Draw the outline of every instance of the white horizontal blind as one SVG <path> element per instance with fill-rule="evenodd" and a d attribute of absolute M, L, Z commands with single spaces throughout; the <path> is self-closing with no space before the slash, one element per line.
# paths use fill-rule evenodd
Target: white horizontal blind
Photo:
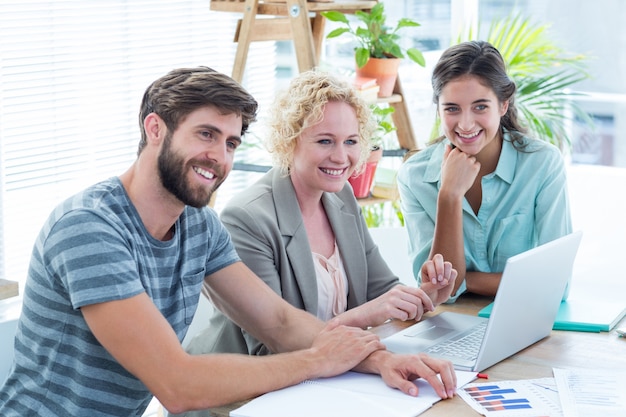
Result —
<path fill-rule="evenodd" d="M 232 41 L 238 14 L 210 11 L 208 0 L 103 0 L 11 1 L 3 0 L 0 4 L 0 214 L 0 265 L 4 265 L 4 278 L 24 282 L 33 241 L 41 226 L 54 206 L 67 197 L 92 183 L 124 172 L 135 159 L 139 135 L 137 115 L 142 94 L 149 83 L 174 68 L 205 65 L 230 75 L 237 45 Z M 254 83 L 243 83 L 260 102 L 267 101 L 273 94 L 274 64 L 274 44 L 268 42 L 253 45 L 246 74 L 254 74 Z"/>

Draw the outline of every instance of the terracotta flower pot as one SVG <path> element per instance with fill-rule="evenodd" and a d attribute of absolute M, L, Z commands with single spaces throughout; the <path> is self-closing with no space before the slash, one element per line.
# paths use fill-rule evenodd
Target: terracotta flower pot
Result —
<path fill-rule="evenodd" d="M 365 66 L 356 69 L 356 74 L 363 77 L 376 78 L 380 89 L 378 93 L 378 97 L 388 97 L 392 95 L 396 80 L 401 59 L 397 58 L 390 58 L 382 59 L 370 57 Z"/>
<path fill-rule="evenodd" d="M 369 196 L 372 187 L 377 165 L 382 157 L 382 148 L 374 149 L 365 165 L 364 170 L 358 175 L 351 176 L 348 180 L 352 187 L 356 198 L 365 198 Z"/>

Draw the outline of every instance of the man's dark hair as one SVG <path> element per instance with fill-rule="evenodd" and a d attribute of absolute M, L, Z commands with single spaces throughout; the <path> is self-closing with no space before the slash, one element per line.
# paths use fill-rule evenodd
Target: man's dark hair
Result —
<path fill-rule="evenodd" d="M 228 76 L 206 67 L 176 69 L 155 81 L 146 89 L 142 101 L 139 114 L 139 121 L 141 138 L 138 149 L 138 155 L 147 144 L 147 138 L 143 123 L 147 115 L 154 112 L 163 120 L 170 132 L 174 132 L 183 119 L 198 108 L 209 106 L 216 108 L 222 114 L 235 114 L 242 117 L 242 127 L 241 136 L 245 134 L 250 124 L 256 120 L 258 104 L 254 98 L 238 83 Z"/>

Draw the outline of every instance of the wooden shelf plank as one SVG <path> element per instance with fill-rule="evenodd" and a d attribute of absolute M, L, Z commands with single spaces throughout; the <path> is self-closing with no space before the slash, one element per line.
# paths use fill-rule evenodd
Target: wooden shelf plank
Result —
<path fill-rule="evenodd" d="M 15 296 L 19 295 L 19 287 L 18 282 L 4 279 L 0 279 L 0 300 L 9 298 Z"/>
<path fill-rule="evenodd" d="M 364 206 L 388 202 L 393 200 L 383 198 L 375 197 L 370 194 L 370 196 L 368 197 L 358 199 L 357 198 L 359 205 Z"/>
<path fill-rule="evenodd" d="M 317 12 L 335 10 L 347 13 L 353 13 L 357 10 L 370 10 L 378 1 L 343 1 L 337 2 L 331 1 L 319 2 L 307 1 L 307 10 L 310 12 Z M 288 8 L 285 0 L 283 1 L 259 1 L 257 13 L 267 15 L 288 16 Z M 245 9 L 245 0 L 238 1 L 210 0 L 210 10 L 225 12 L 244 13 Z"/>

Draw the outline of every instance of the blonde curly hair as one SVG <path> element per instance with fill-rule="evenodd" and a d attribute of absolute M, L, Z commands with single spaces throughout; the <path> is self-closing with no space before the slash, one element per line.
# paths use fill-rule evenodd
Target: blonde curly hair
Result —
<path fill-rule="evenodd" d="M 359 137 L 360 155 L 355 172 L 361 172 L 371 151 L 372 145 L 371 139 L 376 127 L 370 108 L 348 81 L 337 75 L 314 69 L 300 74 L 291 81 L 287 90 L 278 95 L 270 111 L 266 147 L 271 154 L 275 165 L 287 175 L 291 167 L 297 139 L 305 129 L 322 121 L 324 108 L 327 102 L 345 102 L 355 110 L 359 126 Z"/>

